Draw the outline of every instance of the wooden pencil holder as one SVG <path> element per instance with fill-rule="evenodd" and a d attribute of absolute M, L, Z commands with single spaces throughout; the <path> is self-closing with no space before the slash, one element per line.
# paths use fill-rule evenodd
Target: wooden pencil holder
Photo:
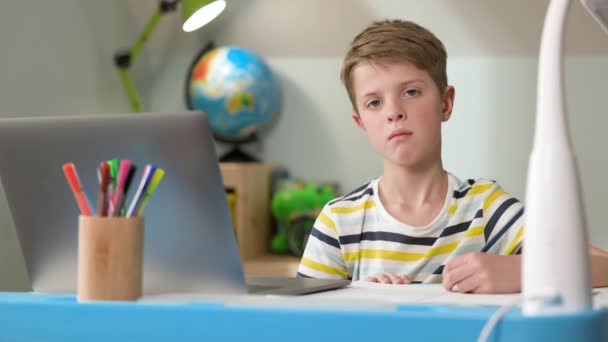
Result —
<path fill-rule="evenodd" d="M 143 247 L 144 221 L 142 216 L 129 218 L 121 217 L 109 217 L 79 216 L 78 257 L 78 274 L 77 295 L 78 301 L 119 300 L 128 301 L 137 299 L 142 295 Z"/>

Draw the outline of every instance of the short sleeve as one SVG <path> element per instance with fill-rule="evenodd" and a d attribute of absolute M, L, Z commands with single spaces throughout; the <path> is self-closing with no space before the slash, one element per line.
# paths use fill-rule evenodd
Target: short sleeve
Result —
<path fill-rule="evenodd" d="M 332 216 L 329 205 L 326 205 L 317 218 L 307 242 L 299 267 L 298 272 L 299 277 L 339 279 L 345 279 L 349 277 L 339 240 L 339 230 L 336 224 L 336 220 Z"/>
<path fill-rule="evenodd" d="M 483 205 L 484 229 L 485 245 L 482 251 L 489 252 L 501 255 L 510 255 L 518 253 L 520 249 L 522 241 L 524 228 L 524 206 L 520 201 L 503 190 L 499 185 L 495 183 L 488 192 Z"/>

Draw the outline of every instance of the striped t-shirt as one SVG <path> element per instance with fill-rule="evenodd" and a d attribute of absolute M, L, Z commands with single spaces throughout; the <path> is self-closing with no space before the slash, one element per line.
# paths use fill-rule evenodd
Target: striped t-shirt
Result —
<path fill-rule="evenodd" d="M 414 283 L 441 283 L 443 266 L 453 257 L 477 251 L 506 255 L 519 253 L 523 230 L 523 205 L 516 199 L 507 194 L 496 182 L 484 179 L 462 181 L 448 172 L 449 185 L 443 209 L 433 222 L 424 227 L 414 227 L 398 221 L 386 211 L 378 195 L 378 178 L 346 195 L 329 202 L 318 216 L 308 240 L 298 271 L 299 277 L 328 278 L 347 278 L 354 281 L 379 273 L 390 273 L 408 276 Z"/>

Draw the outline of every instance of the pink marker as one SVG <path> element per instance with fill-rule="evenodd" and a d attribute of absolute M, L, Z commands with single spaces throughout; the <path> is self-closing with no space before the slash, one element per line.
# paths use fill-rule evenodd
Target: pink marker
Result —
<path fill-rule="evenodd" d="M 120 210 L 119 205 L 122 201 L 122 197 L 124 196 L 124 188 L 128 177 L 129 171 L 131 167 L 131 161 L 127 159 L 122 159 L 120 162 L 117 178 L 117 185 L 115 193 L 114 193 L 111 201 L 112 203 L 108 216 L 118 216 Z"/>

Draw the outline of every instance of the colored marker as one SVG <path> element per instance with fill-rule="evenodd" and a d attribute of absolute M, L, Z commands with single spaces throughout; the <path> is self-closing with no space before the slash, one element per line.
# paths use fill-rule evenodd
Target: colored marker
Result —
<path fill-rule="evenodd" d="M 126 214 L 126 209 L 124 208 L 124 204 L 126 200 L 127 194 L 131 187 L 132 182 L 133 184 L 133 179 L 136 172 L 137 168 L 136 166 L 132 164 L 128 174 L 127 177 L 126 182 L 124 186 L 123 194 L 121 202 L 118 205 L 119 210 L 118 213 L 119 216 L 125 216 Z"/>
<path fill-rule="evenodd" d="M 146 206 L 149 199 L 162 179 L 165 173 L 163 169 L 157 168 L 155 171 L 151 181 L 148 187 L 146 188 L 144 196 L 137 211 L 137 216 L 141 216 Z"/>
<path fill-rule="evenodd" d="M 92 214 L 89 202 L 84 192 L 80 181 L 74 164 L 70 162 L 64 164 L 62 168 L 65 176 L 70 187 L 75 197 L 78 206 L 82 215 L 91 216 Z"/>
<path fill-rule="evenodd" d="M 117 176 L 117 184 L 114 195 L 112 199 L 113 205 L 111 209 L 108 213 L 108 216 L 118 216 L 120 209 L 120 203 L 122 202 L 122 198 L 124 194 L 124 189 L 131 165 L 131 161 L 127 159 L 122 159 L 120 162 L 119 168 Z"/>
<path fill-rule="evenodd" d="M 99 174 L 99 182 L 100 186 L 99 191 L 97 207 L 97 216 L 106 216 L 108 211 L 107 202 L 107 191 L 109 186 L 110 180 L 110 169 L 109 165 L 105 162 L 101 162 L 98 170 Z"/>
<path fill-rule="evenodd" d="M 132 200 L 127 213 L 127 217 L 132 217 L 136 214 L 145 193 L 147 187 L 150 183 L 154 174 L 155 169 L 156 171 L 156 166 L 148 163 L 145 167 L 139 186 Z"/>
<path fill-rule="evenodd" d="M 111 199 L 113 198 L 114 192 L 114 179 L 112 179 L 116 176 L 112 176 L 112 164 L 111 160 L 106 161 L 104 162 L 108 165 L 110 172 L 110 179 L 108 183 L 108 186 L 106 198 L 106 215 L 111 210 L 113 210 L 113 203 Z"/>
<path fill-rule="evenodd" d="M 107 162 L 110 166 L 112 185 L 112 189 L 113 193 L 116 189 L 117 185 L 117 179 L 119 167 L 119 160 L 116 158 L 112 159 L 107 161 Z"/>

